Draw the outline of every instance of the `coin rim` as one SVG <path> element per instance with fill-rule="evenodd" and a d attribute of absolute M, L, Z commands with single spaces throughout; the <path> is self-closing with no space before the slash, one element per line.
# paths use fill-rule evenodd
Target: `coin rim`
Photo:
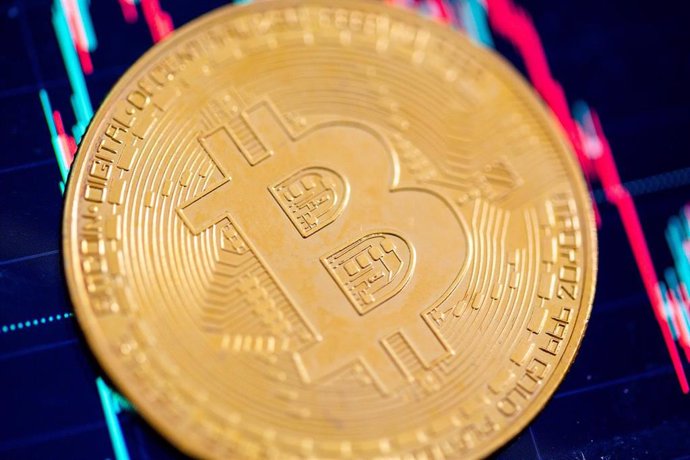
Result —
<path fill-rule="evenodd" d="M 204 457 L 210 454 L 203 449 L 206 445 L 199 437 L 185 436 L 132 385 L 127 375 L 131 373 L 112 349 L 104 334 L 98 334 L 100 322 L 90 309 L 90 303 L 82 300 L 88 298 L 81 275 L 77 278 L 80 260 L 77 241 L 77 226 L 72 224 L 78 217 L 76 213 L 82 200 L 76 201 L 75 194 L 82 186 L 84 174 L 80 174 L 97 131 L 92 127 L 102 124 L 114 104 L 142 72 L 156 62 L 156 58 L 174 49 L 189 35 L 202 31 L 206 25 L 272 9 L 283 9 L 296 6 L 354 9 L 396 16 L 409 16 L 400 20 L 421 28 L 426 27 L 437 37 L 465 41 L 468 45 L 477 49 L 468 53 L 508 86 L 537 120 L 542 122 L 547 135 L 555 147 L 561 149 L 563 160 L 579 209 L 579 217 L 584 219 L 583 236 L 584 272 L 581 300 L 578 306 L 578 320 L 573 327 L 567 348 L 560 357 L 550 378 L 544 382 L 542 390 L 527 406 L 514 421 L 507 423 L 500 434 L 473 455 L 482 458 L 498 450 L 529 425 L 552 397 L 571 366 L 584 338 L 584 333 L 590 318 L 595 291 L 598 268 L 598 244 L 592 202 L 581 171 L 561 126 L 557 124 L 535 91 L 507 60 L 497 53 L 485 50 L 471 42 L 464 34 L 400 7 L 362 0 L 265 0 L 251 4 L 237 5 L 230 4 L 213 10 L 191 21 L 175 31 L 170 37 L 146 51 L 119 79 L 109 92 L 94 115 L 80 144 L 67 180 L 62 227 L 62 250 L 66 282 L 78 322 L 94 356 L 118 389 L 132 402 L 139 413 L 172 444 L 185 453 L 197 457 Z"/>

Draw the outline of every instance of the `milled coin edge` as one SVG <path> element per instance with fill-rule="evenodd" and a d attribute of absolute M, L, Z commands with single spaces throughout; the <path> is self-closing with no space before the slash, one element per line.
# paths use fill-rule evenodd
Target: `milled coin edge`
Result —
<path fill-rule="evenodd" d="M 72 224 L 77 218 L 76 193 L 82 189 L 83 179 L 76 172 L 82 169 L 96 132 L 91 126 L 105 119 L 113 103 L 148 65 L 159 56 L 174 48 L 187 36 L 209 24 L 242 16 L 244 11 L 256 12 L 299 6 L 319 6 L 334 8 L 335 0 L 265 0 L 254 4 L 224 6 L 207 13 L 180 28 L 164 41 L 148 50 L 126 71 L 109 92 L 94 116 L 81 142 L 67 181 L 62 227 L 62 249 L 66 281 L 78 322 L 97 361 L 117 387 L 133 404 L 146 420 L 182 451 L 195 457 L 206 457 L 208 453 L 201 450 L 202 443 L 196 442 L 171 425 L 161 413 L 127 384 L 127 370 L 102 336 L 95 333 L 99 322 L 89 309 L 80 305 L 80 299 L 88 298 L 83 282 L 75 276 L 80 271 L 76 229 Z M 339 0 L 344 8 L 360 7 L 368 10 L 405 16 L 408 23 L 433 29 L 438 36 L 464 40 L 477 51 L 471 56 L 498 77 L 509 76 L 502 82 L 514 80 L 516 84 L 509 86 L 532 113 L 548 127 L 547 133 L 556 148 L 565 153 L 564 164 L 571 181 L 580 216 L 588 225 L 583 231 L 583 253 L 586 259 L 585 270 L 582 286 L 582 293 L 576 321 L 565 349 L 543 389 L 521 413 L 518 420 L 504 429 L 504 433 L 476 454 L 478 458 L 486 457 L 506 444 L 528 426 L 551 398 L 569 370 L 582 343 L 584 333 L 590 318 L 598 268 L 598 253 L 596 229 L 591 199 L 580 168 L 562 129 L 549 114 L 535 91 L 507 60 L 474 44 L 465 36 L 449 27 L 424 18 L 413 12 L 365 0 Z M 571 345 L 573 338 L 578 343 Z"/>

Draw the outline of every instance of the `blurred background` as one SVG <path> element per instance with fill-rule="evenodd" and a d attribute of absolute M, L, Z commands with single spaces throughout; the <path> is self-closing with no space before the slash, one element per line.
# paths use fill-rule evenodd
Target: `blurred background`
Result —
<path fill-rule="evenodd" d="M 402 1 L 390 1 L 462 30 L 480 45 L 495 48 L 529 79 L 564 128 L 590 185 L 598 216 L 600 260 L 597 292 L 590 324 L 575 363 L 545 410 L 515 439 L 495 456 L 508 459 L 690 459 L 690 400 L 686 375 L 690 370 L 690 90 L 690 3 L 680 0 L 654 3 L 628 0 L 456 0 Z M 183 457 L 154 432 L 109 385 L 83 342 L 65 291 L 59 250 L 62 190 L 77 144 L 94 111 L 116 80 L 142 53 L 177 27 L 226 2 L 211 0 L 0 0 L 0 132 L 3 141 L 0 161 L 0 459 L 173 459 Z"/>

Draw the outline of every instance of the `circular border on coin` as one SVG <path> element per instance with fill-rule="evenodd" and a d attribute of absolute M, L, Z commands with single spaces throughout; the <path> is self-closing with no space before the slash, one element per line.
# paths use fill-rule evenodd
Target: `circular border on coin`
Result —
<path fill-rule="evenodd" d="M 242 6 L 230 5 L 211 12 L 187 24 L 166 40 L 145 53 L 120 79 L 110 92 L 95 115 L 81 143 L 68 180 L 63 221 L 63 250 L 66 279 L 79 323 L 92 350 L 100 363 L 117 386 L 151 424 L 183 451 L 194 456 L 203 457 L 209 454 L 193 438 L 183 433 L 156 410 L 155 404 L 148 400 L 127 381 L 124 368 L 105 339 L 97 333 L 97 319 L 83 299 L 90 297 L 83 283 L 79 281 L 80 260 L 75 221 L 79 209 L 77 193 L 84 187 L 84 168 L 88 158 L 87 153 L 96 139 L 97 129 L 106 119 L 112 104 L 138 76 L 160 57 L 172 50 L 187 37 L 214 23 L 225 21 L 249 12 L 257 13 L 279 7 L 300 6 L 358 8 L 399 17 L 412 24 L 425 27 L 438 36 L 459 41 L 458 32 L 407 11 L 364 0 L 347 0 L 335 2 L 328 0 L 268 0 Z M 485 457 L 510 440 L 528 424 L 544 406 L 562 380 L 579 348 L 589 317 L 594 294 L 597 268 L 596 234 L 591 202 L 582 175 L 560 128 L 540 103 L 535 93 L 515 70 L 499 56 L 468 43 L 473 48 L 472 57 L 478 60 L 495 75 L 515 82 L 512 88 L 530 110 L 547 128 L 547 134 L 563 154 L 565 165 L 571 181 L 583 225 L 582 234 L 585 272 L 582 280 L 581 311 L 571 333 L 573 337 L 544 387 L 513 423 L 482 450 L 475 453 L 479 457 Z"/>

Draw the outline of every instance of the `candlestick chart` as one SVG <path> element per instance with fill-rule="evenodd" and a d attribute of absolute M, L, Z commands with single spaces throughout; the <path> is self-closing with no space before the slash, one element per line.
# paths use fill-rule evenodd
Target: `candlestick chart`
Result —
<path fill-rule="evenodd" d="M 551 401 L 525 431 L 495 455 L 499 458 L 690 458 L 690 400 L 687 374 L 690 364 L 690 36 L 687 20 L 690 6 L 679 0 L 659 6 L 629 1 L 452 0 L 386 0 L 393 6 L 411 9 L 467 34 L 476 45 L 497 50 L 523 74 L 562 128 L 587 181 L 598 226 L 600 260 L 597 293 L 588 330 L 575 363 Z M 0 415 L 0 458 L 136 459 L 183 458 L 180 453 L 149 427 L 127 400 L 118 394 L 91 355 L 79 331 L 61 274 L 60 239 L 62 196 L 74 155 L 94 112 L 118 77 L 147 49 L 169 36 L 175 28 L 226 2 L 215 0 L 11 0 L 0 3 L 0 127 L 5 145 L 0 158 Z"/>

